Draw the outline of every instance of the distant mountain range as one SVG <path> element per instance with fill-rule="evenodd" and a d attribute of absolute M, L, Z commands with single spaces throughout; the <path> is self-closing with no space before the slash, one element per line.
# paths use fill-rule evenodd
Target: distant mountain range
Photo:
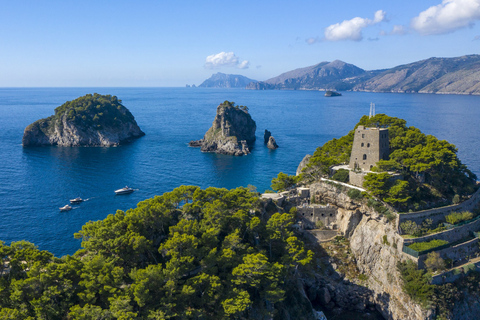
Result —
<path fill-rule="evenodd" d="M 226 74 L 218 72 L 218 73 L 214 74 L 208 79 L 198 86 L 201 87 L 224 88 L 244 88 L 250 83 L 254 83 L 258 81 L 253 80 L 241 75 Z"/>
<path fill-rule="evenodd" d="M 339 60 L 331 62 L 322 62 L 313 66 L 298 69 L 284 73 L 276 77 L 263 81 L 249 83 L 245 88 L 250 89 L 264 90 L 273 89 L 302 90 L 350 90 L 354 91 L 419 93 L 470 94 L 480 95 L 480 55 L 469 55 L 455 58 L 432 58 L 388 69 L 367 71 Z"/>

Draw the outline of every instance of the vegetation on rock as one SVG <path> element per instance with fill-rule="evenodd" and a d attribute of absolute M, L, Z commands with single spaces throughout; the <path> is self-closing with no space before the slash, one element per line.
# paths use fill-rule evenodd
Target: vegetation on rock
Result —
<path fill-rule="evenodd" d="M 63 145 L 67 146 L 82 145 L 116 145 L 123 141 L 145 135 L 138 126 L 133 116 L 127 108 L 121 104 L 121 101 L 116 96 L 106 95 L 102 95 L 95 93 L 86 95 L 65 103 L 55 109 L 55 114 L 47 118 L 39 120 L 29 125 L 25 130 L 22 142 L 24 146 L 31 145 Z"/>
<path fill-rule="evenodd" d="M 366 127 L 389 127 L 390 160 L 380 160 L 372 170 L 379 173 L 368 173 L 365 178 L 365 187 L 374 195 L 399 209 L 417 209 L 425 208 L 434 204 L 443 204 L 446 198 L 451 204 L 455 196 L 465 197 L 474 192 L 476 187 L 476 176 L 458 159 L 456 147 L 444 140 L 439 140 L 433 136 L 423 134 L 419 129 L 406 126 L 406 121 L 395 117 L 390 117 L 383 114 L 379 114 L 373 117 L 363 116 L 355 127 L 362 125 Z M 339 139 L 332 139 L 317 149 L 302 172 L 302 179 L 306 181 L 313 181 L 330 174 L 330 166 L 349 163 L 355 129 Z M 387 171 L 400 173 L 404 177 L 395 181 Z"/>

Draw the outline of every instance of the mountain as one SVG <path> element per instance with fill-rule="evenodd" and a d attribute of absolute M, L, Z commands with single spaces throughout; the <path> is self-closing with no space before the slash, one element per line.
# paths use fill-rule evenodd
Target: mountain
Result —
<path fill-rule="evenodd" d="M 432 93 L 443 93 L 480 94 L 480 84 L 478 80 L 480 75 L 480 55 L 468 55 L 466 56 L 451 58 L 431 58 L 408 64 L 395 67 L 387 70 L 362 83 L 355 86 L 352 90 L 361 91 L 388 92 L 409 92 Z"/>
<path fill-rule="evenodd" d="M 253 82 L 257 82 L 257 80 L 253 80 L 241 75 L 226 74 L 218 72 L 219 73 L 214 74 L 208 79 L 198 86 L 201 87 L 224 88 L 245 88 L 249 83 Z"/>
<path fill-rule="evenodd" d="M 308 67 L 296 69 L 282 74 L 278 76 L 262 82 L 250 83 L 246 89 L 255 89 L 259 90 L 272 89 L 283 89 L 300 90 L 304 89 L 311 90 L 315 89 L 325 90 L 329 89 L 338 90 L 348 90 L 352 88 L 365 77 L 372 77 L 372 73 L 352 65 L 339 60 L 331 62 L 324 62 Z"/>
<path fill-rule="evenodd" d="M 461 94 L 471 94 L 480 95 L 480 55 L 467 55 L 453 58 L 432 58 L 394 67 L 389 69 L 367 71 L 339 60 L 331 62 L 322 62 L 316 65 L 293 70 L 262 82 L 250 83 L 246 88 L 259 90 L 274 89 L 307 90 L 345 90 L 379 92 L 428 93 Z"/>

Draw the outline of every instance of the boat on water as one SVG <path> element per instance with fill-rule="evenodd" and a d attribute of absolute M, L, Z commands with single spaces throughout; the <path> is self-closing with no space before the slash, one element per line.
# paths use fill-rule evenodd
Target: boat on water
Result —
<path fill-rule="evenodd" d="M 70 199 L 70 203 L 73 204 L 78 204 L 84 201 L 82 198 L 78 197 L 74 199 Z"/>
<path fill-rule="evenodd" d="M 64 206 L 59 208 L 61 212 L 62 211 L 69 211 L 73 208 L 71 206 L 67 204 L 67 205 Z"/>
<path fill-rule="evenodd" d="M 120 195 L 125 194 L 129 194 L 133 192 L 134 190 L 134 189 L 127 186 L 124 186 L 126 187 L 116 190 L 115 189 L 115 194 Z"/>
<path fill-rule="evenodd" d="M 329 97 L 340 96 L 343 94 L 333 91 L 329 90 L 325 92 L 325 97 Z"/>

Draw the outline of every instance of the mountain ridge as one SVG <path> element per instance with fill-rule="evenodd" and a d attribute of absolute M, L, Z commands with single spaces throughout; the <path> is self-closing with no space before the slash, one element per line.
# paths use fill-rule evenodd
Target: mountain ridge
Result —
<path fill-rule="evenodd" d="M 351 64 L 338 60 L 330 62 L 325 61 L 311 66 L 300 68 L 285 72 L 275 77 L 266 80 L 248 84 L 245 89 L 264 90 L 327 90 L 350 91 L 382 92 L 413 93 L 465 94 L 480 95 L 480 84 L 477 80 L 480 76 L 480 55 L 473 54 L 450 58 L 440 58 L 434 57 L 386 69 L 370 70 L 365 70 Z"/>

